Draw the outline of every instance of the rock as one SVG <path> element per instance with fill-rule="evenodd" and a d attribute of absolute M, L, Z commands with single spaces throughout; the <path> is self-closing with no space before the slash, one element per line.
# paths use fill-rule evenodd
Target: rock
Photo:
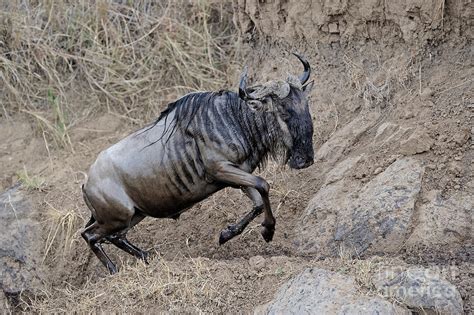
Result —
<path fill-rule="evenodd" d="M 295 232 L 298 237 L 299 250 L 304 253 L 315 254 L 322 256 L 336 256 L 342 245 L 355 254 L 384 252 L 385 253 L 394 253 L 398 251 L 410 234 L 413 214 L 416 200 L 420 191 L 422 178 L 424 170 L 420 162 L 412 158 L 401 158 L 392 164 L 362 187 L 357 181 L 353 181 L 348 178 L 322 187 L 310 202 L 305 212 L 301 218 L 301 222 Z"/>
<path fill-rule="evenodd" d="M 327 142 L 326 141 L 316 153 L 316 159 L 324 161 L 336 162 L 342 157 L 345 149 L 349 147 L 365 132 L 377 122 L 377 118 L 381 115 L 375 112 L 369 112 L 359 115 L 358 117 L 342 128 L 336 131 L 332 137 Z"/>
<path fill-rule="evenodd" d="M 418 28 L 418 24 L 413 20 L 407 19 L 406 18 L 404 22 L 400 24 L 400 29 L 403 35 L 404 40 L 407 41 L 411 41 L 415 39 L 416 38 L 415 34 L 417 34 L 416 29 Z"/>
<path fill-rule="evenodd" d="M 469 129 L 465 128 L 461 129 L 453 136 L 453 141 L 459 145 L 461 146 L 465 144 L 469 139 L 471 137 L 471 133 Z"/>
<path fill-rule="evenodd" d="M 312 268 L 308 268 L 280 287 L 273 300 L 267 304 L 256 308 L 255 314 L 398 314 L 409 313 L 405 309 L 394 306 L 387 301 L 377 297 L 368 297 L 360 293 L 353 277 L 321 269 Z"/>
<path fill-rule="evenodd" d="M 345 189 L 347 187 L 351 187 L 351 183 L 346 185 L 347 179 L 323 186 L 316 194 L 310 202 L 301 218 L 300 225 L 295 231 L 297 239 L 295 243 L 298 245 L 298 250 L 306 254 L 313 254 L 321 256 L 333 255 L 337 255 L 337 250 L 328 246 L 332 241 L 334 236 L 337 213 L 343 209 L 347 210 L 351 201 Z"/>
<path fill-rule="evenodd" d="M 383 145 L 404 155 L 412 155 L 428 151 L 432 146 L 434 142 L 425 130 L 421 128 L 417 128 L 401 126 L 390 122 L 385 122 L 378 127 L 374 140 L 376 144 Z"/>
<path fill-rule="evenodd" d="M 400 153 L 406 155 L 412 155 L 424 152 L 429 151 L 432 145 L 433 145 L 433 141 L 428 134 L 424 130 L 416 129 L 407 139 L 400 142 Z"/>
<path fill-rule="evenodd" d="M 431 163 L 431 164 L 426 165 L 426 168 L 432 170 L 436 169 L 436 165 Z"/>
<path fill-rule="evenodd" d="M 438 141 L 443 142 L 445 142 L 447 139 L 447 135 L 444 133 L 440 134 L 438 137 Z"/>
<path fill-rule="evenodd" d="M 339 28 L 337 23 L 329 23 L 328 27 L 329 33 L 335 34 L 339 34 Z"/>
<path fill-rule="evenodd" d="M 347 158 L 341 162 L 339 163 L 327 174 L 325 183 L 326 185 L 340 180 L 347 174 L 347 172 L 353 168 L 361 158 L 361 156 L 357 156 L 355 157 L 351 157 Z"/>
<path fill-rule="evenodd" d="M 410 312 L 406 309 L 392 304 L 383 299 L 377 297 L 373 298 L 366 297 L 362 297 L 355 301 L 356 302 L 351 302 L 342 306 L 340 310 L 337 314 L 342 315 L 362 315 L 371 314 L 375 315 L 384 314 L 398 314 L 396 315 L 410 314 Z"/>
<path fill-rule="evenodd" d="M 416 107 L 412 104 L 408 105 L 405 106 L 405 107 L 401 109 L 399 114 L 399 118 L 407 120 L 411 119 L 417 116 L 418 111 L 419 113 L 419 108 Z"/>
<path fill-rule="evenodd" d="M 4 314 L 10 314 L 11 312 L 9 303 L 7 298 L 3 292 L 0 292 L 0 310 L 4 310 L 2 311 L 6 313 Z"/>
<path fill-rule="evenodd" d="M 423 169 L 418 161 L 411 159 L 401 159 L 392 164 L 382 173 L 377 176 L 365 186 L 351 205 L 350 210 L 350 216 L 339 217 L 334 237 L 336 242 L 342 242 L 347 247 L 357 249 L 357 253 L 363 253 L 370 245 L 374 251 L 392 252 L 397 251 L 408 231 L 414 209 L 414 205 L 421 186 Z"/>
<path fill-rule="evenodd" d="M 423 89 L 420 95 L 422 99 L 428 99 L 432 97 L 434 93 L 432 89 L 428 87 L 427 87 Z"/>
<path fill-rule="evenodd" d="M 457 161 L 453 161 L 449 163 L 447 168 L 448 172 L 454 175 L 459 175 L 463 172 L 463 168 L 461 163 Z"/>
<path fill-rule="evenodd" d="M 376 175 L 377 175 L 382 172 L 383 168 L 382 167 L 378 167 L 374 170 L 373 174 Z"/>
<path fill-rule="evenodd" d="M 0 232 L 0 270 L 0 288 L 6 293 L 12 295 L 18 294 L 26 290 L 31 290 L 38 287 L 39 283 L 39 270 L 40 248 L 42 247 L 40 233 L 40 225 L 34 218 L 32 203 L 16 185 L 0 195 Z"/>
<path fill-rule="evenodd" d="M 397 132 L 400 128 L 400 126 L 396 124 L 389 122 L 385 122 L 381 124 L 377 130 L 375 137 L 375 141 L 378 142 L 384 141 L 389 138 Z"/>
<path fill-rule="evenodd" d="M 442 198 L 440 191 L 429 191 L 426 196 L 427 202 L 419 207 L 417 224 L 414 228 L 413 232 L 407 242 L 407 244 L 413 247 L 421 246 L 435 249 L 439 252 L 440 247 L 451 250 L 462 245 L 471 243 L 473 234 L 472 230 L 474 214 L 474 196 L 471 192 L 463 191 L 457 192 L 447 199 Z"/>
<path fill-rule="evenodd" d="M 373 281 L 376 288 L 385 296 L 393 298 L 411 308 L 417 309 L 420 313 L 429 314 L 463 314 L 463 309 L 461 296 L 456 287 L 444 279 L 440 278 L 439 274 L 431 270 L 418 267 L 413 267 L 404 271 L 398 270 L 388 270 L 378 273 Z"/>

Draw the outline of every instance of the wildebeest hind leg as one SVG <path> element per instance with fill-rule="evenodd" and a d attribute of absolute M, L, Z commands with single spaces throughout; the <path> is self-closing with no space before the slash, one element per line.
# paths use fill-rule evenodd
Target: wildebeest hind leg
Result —
<path fill-rule="evenodd" d="M 219 239 L 219 244 L 221 245 L 236 236 L 242 233 L 249 223 L 253 220 L 259 215 L 263 212 L 263 202 L 259 192 L 255 189 L 251 187 L 244 187 L 242 189 L 247 196 L 252 200 L 254 206 L 251 212 L 245 215 L 238 223 L 229 225 L 227 228 L 221 231 Z"/>
<path fill-rule="evenodd" d="M 144 260 L 148 264 L 147 257 L 148 259 L 148 252 L 144 251 L 132 244 L 127 240 L 126 235 L 127 231 L 138 223 L 146 217 L 142 214 L 140 212 L 136 212 L 132 218 L 129 227 L 124 231 L 106 237 L 106 239 L 119 248 L 130 254 L 138 258 Z"/>
<path fill-rule="evenodd" d="M 88 226 L 81 234 L 95 254 L 108 270 L 110 274 L 114 274 L 118 271 L 115 265 L 107 255 L 103 249 L 101 245 L 101 241 L 107 236 L 111 234 L 109 229 L 105 227 L 100 225 L 96 220 L 95 222 Z"/>
<path fill-rule="evenodd" d="M 128 241 L 125 235 L 113 235 L 106 237 L 108 238 L 106 239 L 119 248 L 132 255 L 138 258 L 143 260 L 147 265 L 148 263 L 147 259 L 148 257 L 148 252 L 144 251 L 132 244 Z"/>

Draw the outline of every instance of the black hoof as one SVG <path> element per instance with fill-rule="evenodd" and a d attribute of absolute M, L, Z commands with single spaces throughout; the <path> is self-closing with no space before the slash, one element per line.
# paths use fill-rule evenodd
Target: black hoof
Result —
<path fill-rule="evenodd" d="M 222 230 L 220 234 L 219 241 L 219 245 L 221 245 L 225 243 L 234 237 L 234 233 L 229 229 L 228 228 L 223 230 Z"/>
<path fill-rule="evenodd" d="M 113 275 L 117 273 L 118 272 L 118 268 L 113 264 L 108 264 L 107 266 L 108 272 L 109 270 L 110 275 Z"/>
<path fill-rule="evenodd" d="M 148 252 L 144 251 L 143 252 L 142 250 L 140 259 L 143 260 L 146 265 L 149 265 L 149 261 L 148 260 L 149 256 L 150 256 Z"/>
<path fill-rule="evenodd" d="M 265 241 L 267 242 L 271 242 L 273 238 L 274 232 L 275 231 L 274 228 L 264 227 L 263 228 L 261 231 L 261 234 Z"/>

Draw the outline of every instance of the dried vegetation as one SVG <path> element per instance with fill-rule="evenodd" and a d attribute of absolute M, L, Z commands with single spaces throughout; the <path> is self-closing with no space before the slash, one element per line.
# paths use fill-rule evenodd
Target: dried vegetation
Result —
<path fill-rule="evenodd" d="M 222 88 L 231 84 L 228 80 L 238 52 L 230 4 L 205 0 L 152 1 L 148 0 L 132 1 L 17 1 L 0 1 L 0 78 L 4 84 L 0 85 L 0 100 L 2 115 L 8 117 L 19 111 L 29 114 L 37 123 L 39 129 L 47 138 L 48 144 L 73 150 L 68 130 L 79 120 L 99 110 L 107 110 L 140 124 L 153 118 L 166 103 L 187 92 Z"/>
<path fill-rule="evenodd" d="M 99 281 L 88 281 L 83 285 L 76 287 L 69 284 L 60 288 L 50 288 L 44 291 L 42 298 L 32 301 L 32 309 L 41 313 L 62 313 L 66 312 L 89 313 L 100 308 L 100 312 L 129 313 L 146 312 L 152 307 L 155 312 L 182 312 L 184 308 L 190 313 L 198 313 L 218 307 L 221 303 L 218 282 L 213 276 L 213 272 L 209 271 L 209 261 L 202 258 L 171 261 L 155 258 L 146 266 L 140 262 L 133 264 L 124 264 L 122 272 L 115 276 Z"/>

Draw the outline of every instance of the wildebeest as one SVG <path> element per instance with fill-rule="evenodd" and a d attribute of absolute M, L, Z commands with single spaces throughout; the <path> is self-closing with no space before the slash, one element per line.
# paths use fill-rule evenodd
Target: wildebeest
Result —
<path fill-rule="evenodd" d="M 266 242 L 273 240 L 275 221 L 269 202 L 269 184 L 261 177 L 251 174 L 270 157 L 281 159 L 292 168 L 297 169 L 308 167 L 313 163 L 314 154 L 312 142 L 313 127 L 308 105 L 308 96 L 314 82 L 307 83 L 310 76 L 310 65 L 302 56 L 295 54 L 304 66 L 304 73 L 298 78 L 291 76 L 285 81 L 275 81 L 247 88 L 247 68 L 241 75 L 238 94 L 230 91 L 190 93 L 168 105 L 155 122 L 133 133 L 109 148 L 101 152 L 89 172 L 87 182 L 82 187 L 84 199 L 92 214 L 82 234 L 92 250 L 113 275 L 118 269 L 103 250 L 101 243 L 108 241 L 130 254 L 146 261 L 147 253 L 130 243 L 126 238 L 127 231 L 147 216 L 158 218 L 178 218 L 181 213 L 212 194 L 226 187 L 240 188 L 253 201 L 253 209 L 238 222 L 222 230 L 219 240 L 220 245 L 240 234 L 253 219 L 264 211 L 261 234 Z"/>

